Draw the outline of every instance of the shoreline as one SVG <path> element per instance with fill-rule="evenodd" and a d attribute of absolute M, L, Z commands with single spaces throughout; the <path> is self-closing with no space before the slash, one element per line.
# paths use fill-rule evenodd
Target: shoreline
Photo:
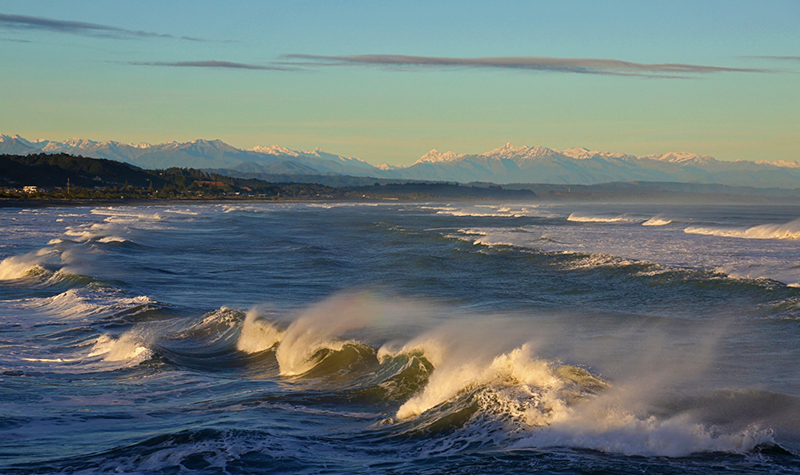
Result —
<path fill-rule="evenodd" d="M 98 199 L 32 199 L 28 200 L 12 199 L 0 199 L 0 208 L 38 208 L 61 207 L 102 207 L 125 206 L 168 205 L 218 204 L 241 203 L 265 203 L 288 202 L 353 201 L 356 200 L 310 199 L 305 200 L 297 199 L 282 199 L 274 200 L 252 199 L 205 199 L 124 199 L 120 200 Z"/>

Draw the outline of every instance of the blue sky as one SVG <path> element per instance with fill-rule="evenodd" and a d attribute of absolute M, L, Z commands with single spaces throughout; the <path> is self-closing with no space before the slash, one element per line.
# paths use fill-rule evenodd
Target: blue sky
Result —
<path fill-rule="evenodd" d="M 800 1 L 751 2 L 596 2 L 584 1 L 536 2 L 370 2 L 338 1 L 235 2 L 0 1 L 0 133 L 61 140 L 71 137 L 151 143 L 217 138 L 241 148 L 276 144 L 296 149 L 320 148 L 375 163 L 410 164 L 431 148 L 476 154 L 508 143 L 563 148 L 578 146 L 640 155 L 680 150 L 712 155 L 721 160 L 799 160 L 800 153 Z"/>

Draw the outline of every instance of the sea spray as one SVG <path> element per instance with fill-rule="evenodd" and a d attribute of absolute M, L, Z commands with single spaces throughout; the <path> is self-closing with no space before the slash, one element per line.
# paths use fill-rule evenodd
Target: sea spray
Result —
<path fill-rule="evenodd" d="M 530 347 L 524 346 L 507 353 L 499 355 L 488 361 L 477 358 L 459 361 L 446 361 L 437 366 L 422 393 L 413 397 L 398 409 L 397 416 L 400 420 L 418 415 L 452 398 L 468 388 L 480 386 L 523 386 L 527 388 L 533 386 L 542 393 L 541 402 L 542 406 L 536 414 L 530 414 L 529 418 L 540 423 L 547 423 L 539 420 L 542 413 L 548 413 L 557 418 L 563 410 L 563 402 L 556 397 L 551 396 L 552 391 L 560 389 L 564 382 L 556 376 L 551 365 L 546 362 L 530 357 Z"/>
<path fill-rule="evenodd" d="M 44 248 L 37 251 L 18 256 L 11 256 L 0 261 L 0 281 L 19 280 L 31 275 L 37 275 L 45 272 L 45 268 L 54 265 L 60 261 L 60 255 L 54 248 Z"/>
<path fill-rule="evenodd" d="M 692 234 L 698 234 L 725 237 L 730 237 L 748 239 L 770 239 L 793 240 L 800 239 L 800 218 L 784 224 L 769 224 L 759 225 L 744 229 L 717 228 L 701 227 L 689 227 L 684 230 L 685 233 Z"/>
<path fill-rule="evenodd" d="M 357 294 L 345 294 L 327 300 L 303 312 L 287 329 L 276 353 L 282 376 L 297 376 L 309 371 L 319 362 L 314 357 L 321 350 L 341 351 L 347 343 L 355 343 L 341 338 L 346 332 L 363 327 L 373 320 L 377 310 L 365 300 L 365 296 Z"/>
<path fill-rule="evenodd" d="M 672 223 L 672 220 L 664 218 L 660 216 L 655 216 L 642 223 L 643 226 L 664 226 Z"/>
<path fill-rule="evenodd" d="M 643 221 L 637 218 L 633 218 L 626 215 L 610 216 L 587 215 L 579 213 L 572 213 L 567 217 L 567 221 L 583 223 L 629 223 Z"/>
<path fill-rule="evenodd" d="M 557 217 L 455 216 L 435 213 L 446 205 L 410 203 L 377 207 L 283 202 L 245 205 L 268 212 L 223 213 L 223 205 L 135 206 L 91 213 L 89 208 L 42 209 L 20 217 L 18 232 L 0 236 L 1 259 L 44 246 L 54 253 L 41 263 L 47 275 L 2 282 L 0 375 L 3 397 L 0 437 L 14 442 L 0 450 L 0 471 L 17 473 L 195 472 L 376 473 L 800 473 L 800 384 L 797 377 L 798 291 L 768 280 L 736 280 L 712 271 L 729 263 L 742 270 L 763 264 L 766 277 L 796 266 L 797 241 L 732 239 L 683 233 L 687 225 L 745 230 L 769 218 L 787 224 L 800 214 L 796 206 L 685 207 L 563 204 L 549 208 Z M 93 224 L 116 213 L 115 228 L 95 228 L 88 242 L 63 236 L 64 228 Z M 642 217 L 629 223 L 577 223 L 565 220 L 571 212 L 589 210 L 590 215 Z M 517 205 L 503 203 L 487 209 L 461 202 L 445 206 L 465 211 L 517 214 Z M 644 220 L 662 214 L 676 220 L 670 226 L 644 227 Z M 482 232 L 487 243 L 512 242 L 502 250 L 470 245 Z M 93 282 L 69 280 L 78 268 Z M 114 236 L 131 240 L 124 244 L 102 241 Z M 399 419 L 398 410 L 406 404 L 411 416 Z M 297 374 L 280 376 L 294 361 Z M 574 269 L 573 261 L 593 267 Z M 283 367 L 276 355 L 283 345 Z"/>
<path fill-rule="evenodd" d="M 123 361 L 130 362 L 135 364 L 150 358 L 152 355 L 152 350 L 150 350 L 142 337 L 134 331 L 124 333 L 124 334 L 116 338 L 107 334 L 101 335 L 95 343 L 88 357 L 102 356 L 104 362 L 118 362 Z"/>
<path fill-rule="evenodd" d="M 247 312 L 246 318 L 242 324 L 241 332 L 236 344 L 238 350 L 249 354 L 261 352 L 272 348 L 281 341 L 286 331 L 279 330 L 274 323 L 268 321 L 259 315 L 257 310 L 252 309 Z"/>

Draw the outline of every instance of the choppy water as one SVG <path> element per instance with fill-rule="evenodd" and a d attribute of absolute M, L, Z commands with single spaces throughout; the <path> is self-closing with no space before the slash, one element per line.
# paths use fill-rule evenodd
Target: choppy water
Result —
<path fill-rule="evenodd" d="M 800 207 L 726 206 L 583 205 L 432 203 L 348 204 L 280 203 L 82 208 L 0 209 L 0 470 L 7 473 L 529 473 L 800 473 Z"/>

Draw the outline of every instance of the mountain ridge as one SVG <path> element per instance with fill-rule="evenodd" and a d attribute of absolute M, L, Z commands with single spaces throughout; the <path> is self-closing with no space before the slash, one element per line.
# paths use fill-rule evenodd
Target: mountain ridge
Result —
<path fill-rule="evenodd" d="M 226 169 L 271 174 L 329 174 L 404 180 L 436 180 L 461 183 L 480 181 L 501 184 L 517 183 L 594 184 L 624 181 L 666 181 L 763 187 L 800 188 L 800 163 L 795 161 L 720 161 L 711 156 L 685 152 L 673 152 L 636 156 L 618 152 L 593 150 L 577 147 L 561 150 L 538 146 L 516 146 L 509 143 L 478 155 L 433 149 L 408 166 L 373 165 L 360 158 L 345 157 L 316 149 L 309 151 L 294 150 L 276 145 L 246 149 L 236 148 L 218 139 L 211 140 L 199 139 L 182 143 L 174 141 L 157 144 L 142 142 L 137 144 L 72 138 L 59 142 L 43 139 L 30 141 L 20 137 L 0 134 L 0 153 L 22 154 L 41 153 L 67 153 L 114 160 L 149 169 L 174 167 L 222 170 Z"/>

